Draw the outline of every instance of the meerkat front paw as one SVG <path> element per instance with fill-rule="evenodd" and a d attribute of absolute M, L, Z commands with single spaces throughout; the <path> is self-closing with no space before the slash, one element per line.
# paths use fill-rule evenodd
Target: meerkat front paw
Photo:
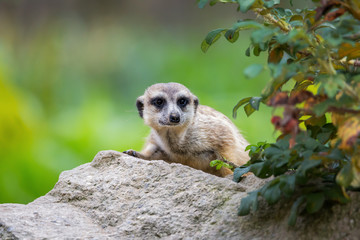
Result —
<path fill-rule="evenodd" d="M 123 153 L 127 154 L 131 156 L 139 158 L 139 155 L 137 151 L 131 149 L 123 152 Z"/>

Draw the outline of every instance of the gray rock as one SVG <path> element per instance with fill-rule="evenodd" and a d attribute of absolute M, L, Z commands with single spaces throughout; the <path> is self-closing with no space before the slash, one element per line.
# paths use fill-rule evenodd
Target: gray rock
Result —
<path fill-rule="evenodd" d="M 226 178 L 221 178 L 178 164 L 169 164 L 162 161 L 144 161 L 113 151 L 104 151 L 97 154 L 93 161 L 61 174 L 55 187 L 47 194 L 26 205 L 16 204 L 0 204 L 0 239 L 154 239 L 158 238 L 173 239 L 358 239 L 360 235 L 360 194 L 352 193 L 353 202 L 344 206 L 337 205 L 313 216 L 300 216 L 296 227 L 291 228 L 286 225 L 290 207 L 286 204 L 277 204 L 271 207 L 260 203 L 260 209 L 254 214 L 242 217 L 236 215 L 240 201 L 246 194 L 265 183 L 253 176 L 246 177 L 241 183 L 237 184 Z"/>

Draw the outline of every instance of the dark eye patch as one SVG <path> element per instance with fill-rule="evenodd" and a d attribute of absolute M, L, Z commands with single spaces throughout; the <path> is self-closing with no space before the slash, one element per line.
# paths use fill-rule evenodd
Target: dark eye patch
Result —
<path fill-rule="evenodd" d="M 184 107 L 189 103 L 189 99 L 185 97 L 180 97 L 182 98 L 179 98 L 177 102 L 178 106 L 183 107 Z"/>
<path fill-rule="evenodd" d="M 164 98 L 158 97 L 157 98 L 153 98 L 151 101 L 151 104 L 158 108 L 161 108 L 165 105 L 166 101 Z"/>

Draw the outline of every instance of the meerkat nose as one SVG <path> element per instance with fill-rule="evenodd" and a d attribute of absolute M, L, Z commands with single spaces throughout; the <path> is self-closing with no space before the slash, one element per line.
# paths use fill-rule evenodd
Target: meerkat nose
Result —
<path fill-rule="evenodd" d="M 175 123 L 179 123 L 180 121 L 180 115 L 177 113 L 171 113 L 170 116 L 170 122 Z"/>

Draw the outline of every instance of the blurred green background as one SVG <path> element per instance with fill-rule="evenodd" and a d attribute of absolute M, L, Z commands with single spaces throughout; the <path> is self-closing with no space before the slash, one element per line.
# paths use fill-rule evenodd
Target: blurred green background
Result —
<path fill-rule="evenodd" d="M 243 69 L 253 63 L 265 63 L 266 56 L 248 58 L 243 54 L 248 46 L 248 35 L 244 33 L 234 45 L 221 38 L 205 55 L 200 49 L 201 42 L 209 31 L 221 27 L 230 27 L 236 20 L 247 17 L 237 12 L 235 6 L 221 4 L 203 9 L 197 9 L 196 1 L 164 0 L 141 1 L 137 0 L 126 1 L 116 0 L 101 1 L 85 0 L 79 1 L 33 0 L 2 0 L 0 6 L 0 203 L 27 203 L 49 191 L 57 181 L 59 173 L 90 161 L 98 151 L 110 149 L 122 151 L 132 148 L 140 151 L 149 130 L 138 115 L 135 105 L 136 98 L 144 93 L 145 88 L 154 83 L 172 81 L 184 84 L 199 97 L 201 103 L 212 107 L 231 117 L 233 107 L 241 98 L 259 95 L 269 76 L 264 72 L 258 78 L 249 80 L 243 77 Z M 270 122 L 270 110 L 263 106 L 248 119 L 241 109 L 236 120 L 232 119 L 250 143 L 274 140 L 273 131 Z"/>

